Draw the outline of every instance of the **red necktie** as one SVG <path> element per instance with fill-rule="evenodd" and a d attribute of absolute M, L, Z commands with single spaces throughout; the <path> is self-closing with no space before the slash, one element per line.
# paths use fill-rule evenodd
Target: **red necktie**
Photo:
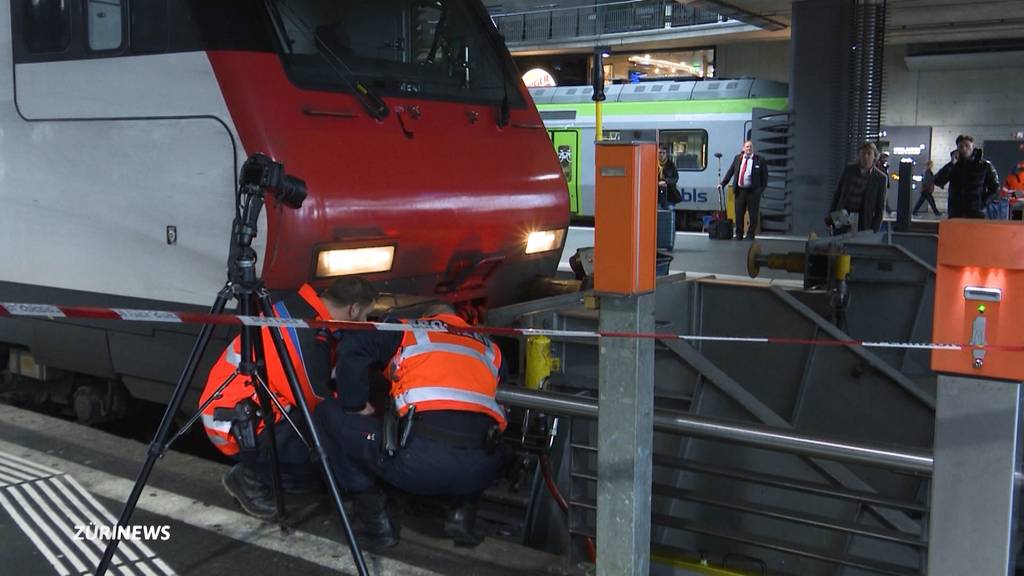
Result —
<path fill-rule="evenodd" d="M 747 157 L 744 156 L 741 166 L 738 183 L 737 184 L 738 187 L 744 187 L 747 161 Z"/>

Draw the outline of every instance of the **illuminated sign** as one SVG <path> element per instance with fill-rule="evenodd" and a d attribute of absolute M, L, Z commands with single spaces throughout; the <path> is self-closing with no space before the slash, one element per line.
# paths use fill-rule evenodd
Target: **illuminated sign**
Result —
<path fill-rule="evenodd" d="M 522 77 L 524 84 L 528 87 L 553 87 L 557 86 L 554 77 L 548 72 L 541 68 L 534 68 L 524 73 Z"/>
<path fill-rule="evenodd" d="M 893 148 L 893 154 L 899 156 L 913 156 L 920 155 L 928 146 L 924 144 L 920 144 L 916 146 L 904 146 L 906 147 L 897 146 Z"/>

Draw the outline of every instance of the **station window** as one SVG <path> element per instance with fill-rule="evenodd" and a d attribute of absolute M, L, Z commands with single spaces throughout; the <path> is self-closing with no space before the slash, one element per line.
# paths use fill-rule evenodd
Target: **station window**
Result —
<path fill-rule="evenodd" d="M 658 145 L 667 147 L 670 155 L 679 171 L 704 171 L 707 166 L 707 155 L 708 133 L 704 130 L 674 130 L 668 131 L 664 130 L 659 133 Z"/>
<path fill-rule="evenodd" d="M 121 47 L 123 34 L 122 25 L 122 0 L 87 0 L 87 14 L 88 46 L 91 51 L 104 51 L 115 50 Z"/>
<path fill-rule="evenodd" d="M 67 49 L 70 42 L 71 27 L 70 20 L 69 0 L 24 0 L 24 36 L 27 49 L 34 53 L 61 52 Z"/>

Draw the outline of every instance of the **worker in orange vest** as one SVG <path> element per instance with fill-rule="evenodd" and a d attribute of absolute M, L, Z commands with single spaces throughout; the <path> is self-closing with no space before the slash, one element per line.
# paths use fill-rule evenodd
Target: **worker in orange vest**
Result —
<path fill-rule="evenodd" d="M 236 336 L 212 367 L 200 399 L 200 406 L 213 396 L 213 401 L 202 410 L 202 420 L 208 439 L 223 453 L 240 461 L 223 477 L 223 485 L 246 512 L 258 518 L 271 519 L 277 514 L 272 489 L 272 468 L 269 434 L 265 434 L 256 390 L 249 378 L 237 373 L 241 360 L 241 336 Z M 308 283 L 272 305 L 275 317 L 351 321 L 364 321 L 373 304 L 377 291 L 362 278 L 343 278 L 319 294 Z M 290 328 L 275 328 L 281 334 L 307 404 L 311 411 L 323 400 L 333 395 L 332 369 L 335 335 L 328 331 Z M 276 424 L 274 429 L 283 489 L 288 492 L 305 493 L 318 491 L 320 474 L 310 461 L 310 452 L 305 441 L 282 416 L 275 405 L 273 409 Z M 275 349 L 269 327 L 260 330 L 266 363 L 267 386 L 304 435 L 306 429 L 298 412 L 291 410 L 295 403 L 283 366 Z"/>
<path fill-rule="evenodd" d="M 1015 208 L 1024 198 L 1024 161 L 1020 161 L 1014 169 L 1006 178 L 1003 185 L 1003 193 L 1008 196 L 1011 209 L 1011 219 L 1014 219 L 1014 212 L 1020 212 Z"/>
<path fill-rule="evenodd" d="M 452 498 L 444 531 L 459 545 L 473 546 L 483 540 L 473 532 L 476 499 L 496 479 L 502 465 L 497 446 L 507 422 L 504 408 L 494 400 L 501 375 L 501 352 L 486 336 L 460 331 L 470 326 L 445 304 L 428 307 L 422 318 L 402 321 L 411 330 L 347 333 L 338 346 L 337 365 L 338 398 L 324 401 L 314 415 L 324 435 L 323 443 L 342 488 L 354 498 L 358 534 L 364 547 L 375 551 L 398 543 L 398 529 L 386 513 L 386 499 L 380 481 L 411 494 Z M 378 368 L 386 375 L 387 401 L 383 411 L 371 403 L 370 369 Z"/>

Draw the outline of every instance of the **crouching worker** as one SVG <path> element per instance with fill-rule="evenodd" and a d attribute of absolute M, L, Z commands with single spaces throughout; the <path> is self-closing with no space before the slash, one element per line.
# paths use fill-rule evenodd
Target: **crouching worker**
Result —
<path fill-rule="evenodd" d="M 248 377 L 237 374 L 241 360 L 241 339 L 238 335 L 223 352 L 211 370 L 200 399 L 200 405 L 213 395 L 226 381 L 231 380 L 216 398 L 203 410 L 202 419 L 207 436 L 221 452 L 240 461 L 223 477 L 223 485 L 247 513 L 257 518 L 270 519 L 276 517 L 276 502 L 273 495 L 272 456 L 268 433 L 264 429 L 255 387 Z M 273 305 L 275 316 L 283 318 L 313 318 L 325 320 L 364 321 L 377 295 L 375 289 L 361 278 L 346 278 L 338 281 L 318 295 L 308 284 Z M 332 395 L 331 369 L 335 337 L 327 331 L 279 329 L 310 410 Z M 310 461 L 310 449 L 274 406 L 276 446 L 283 490 L 288 493 L 310 493 L 320 490 L 321 470 Z M 268 328 L 261 328 L 261 337 L 266 359 L 267 386 L 304 435 L 305 426 L 299 411 L 291 409 L 295 403 L 282 363 L 276 351 Z"/>
<path fill-rule="evenodd" d="M 323 434 L 323 444 L 342 489 L 354 498 L 356 533 L 365 549 L 377 550 L 398 544 L 399 530 L 386 512 L 386 499 L 380 481 L 414 495 L 445 498 L 451 505 L 445 523 L 445 533 L 459 545 L 476 546 L 482 539 L 473 533 L 477 497 L 495 481 L 502 464 L 496 448 L 507 422 L 504 410 L 495 400 L 501 365 L 500 349 L 487 338 L 470 333 L 430 332 L 414 328 L 445 327 L 464 328 L 469 326 L 446 305 L 428 307 L 422 319 L 402 321 L 414 330 L 347 333 L 338 345 L 337 366 L 338 398 L 321 403 L 314 417 Z M 390 382 L 389 414 L 378 414 L 369 401 L 369 368 L 383 369 Z"/>

